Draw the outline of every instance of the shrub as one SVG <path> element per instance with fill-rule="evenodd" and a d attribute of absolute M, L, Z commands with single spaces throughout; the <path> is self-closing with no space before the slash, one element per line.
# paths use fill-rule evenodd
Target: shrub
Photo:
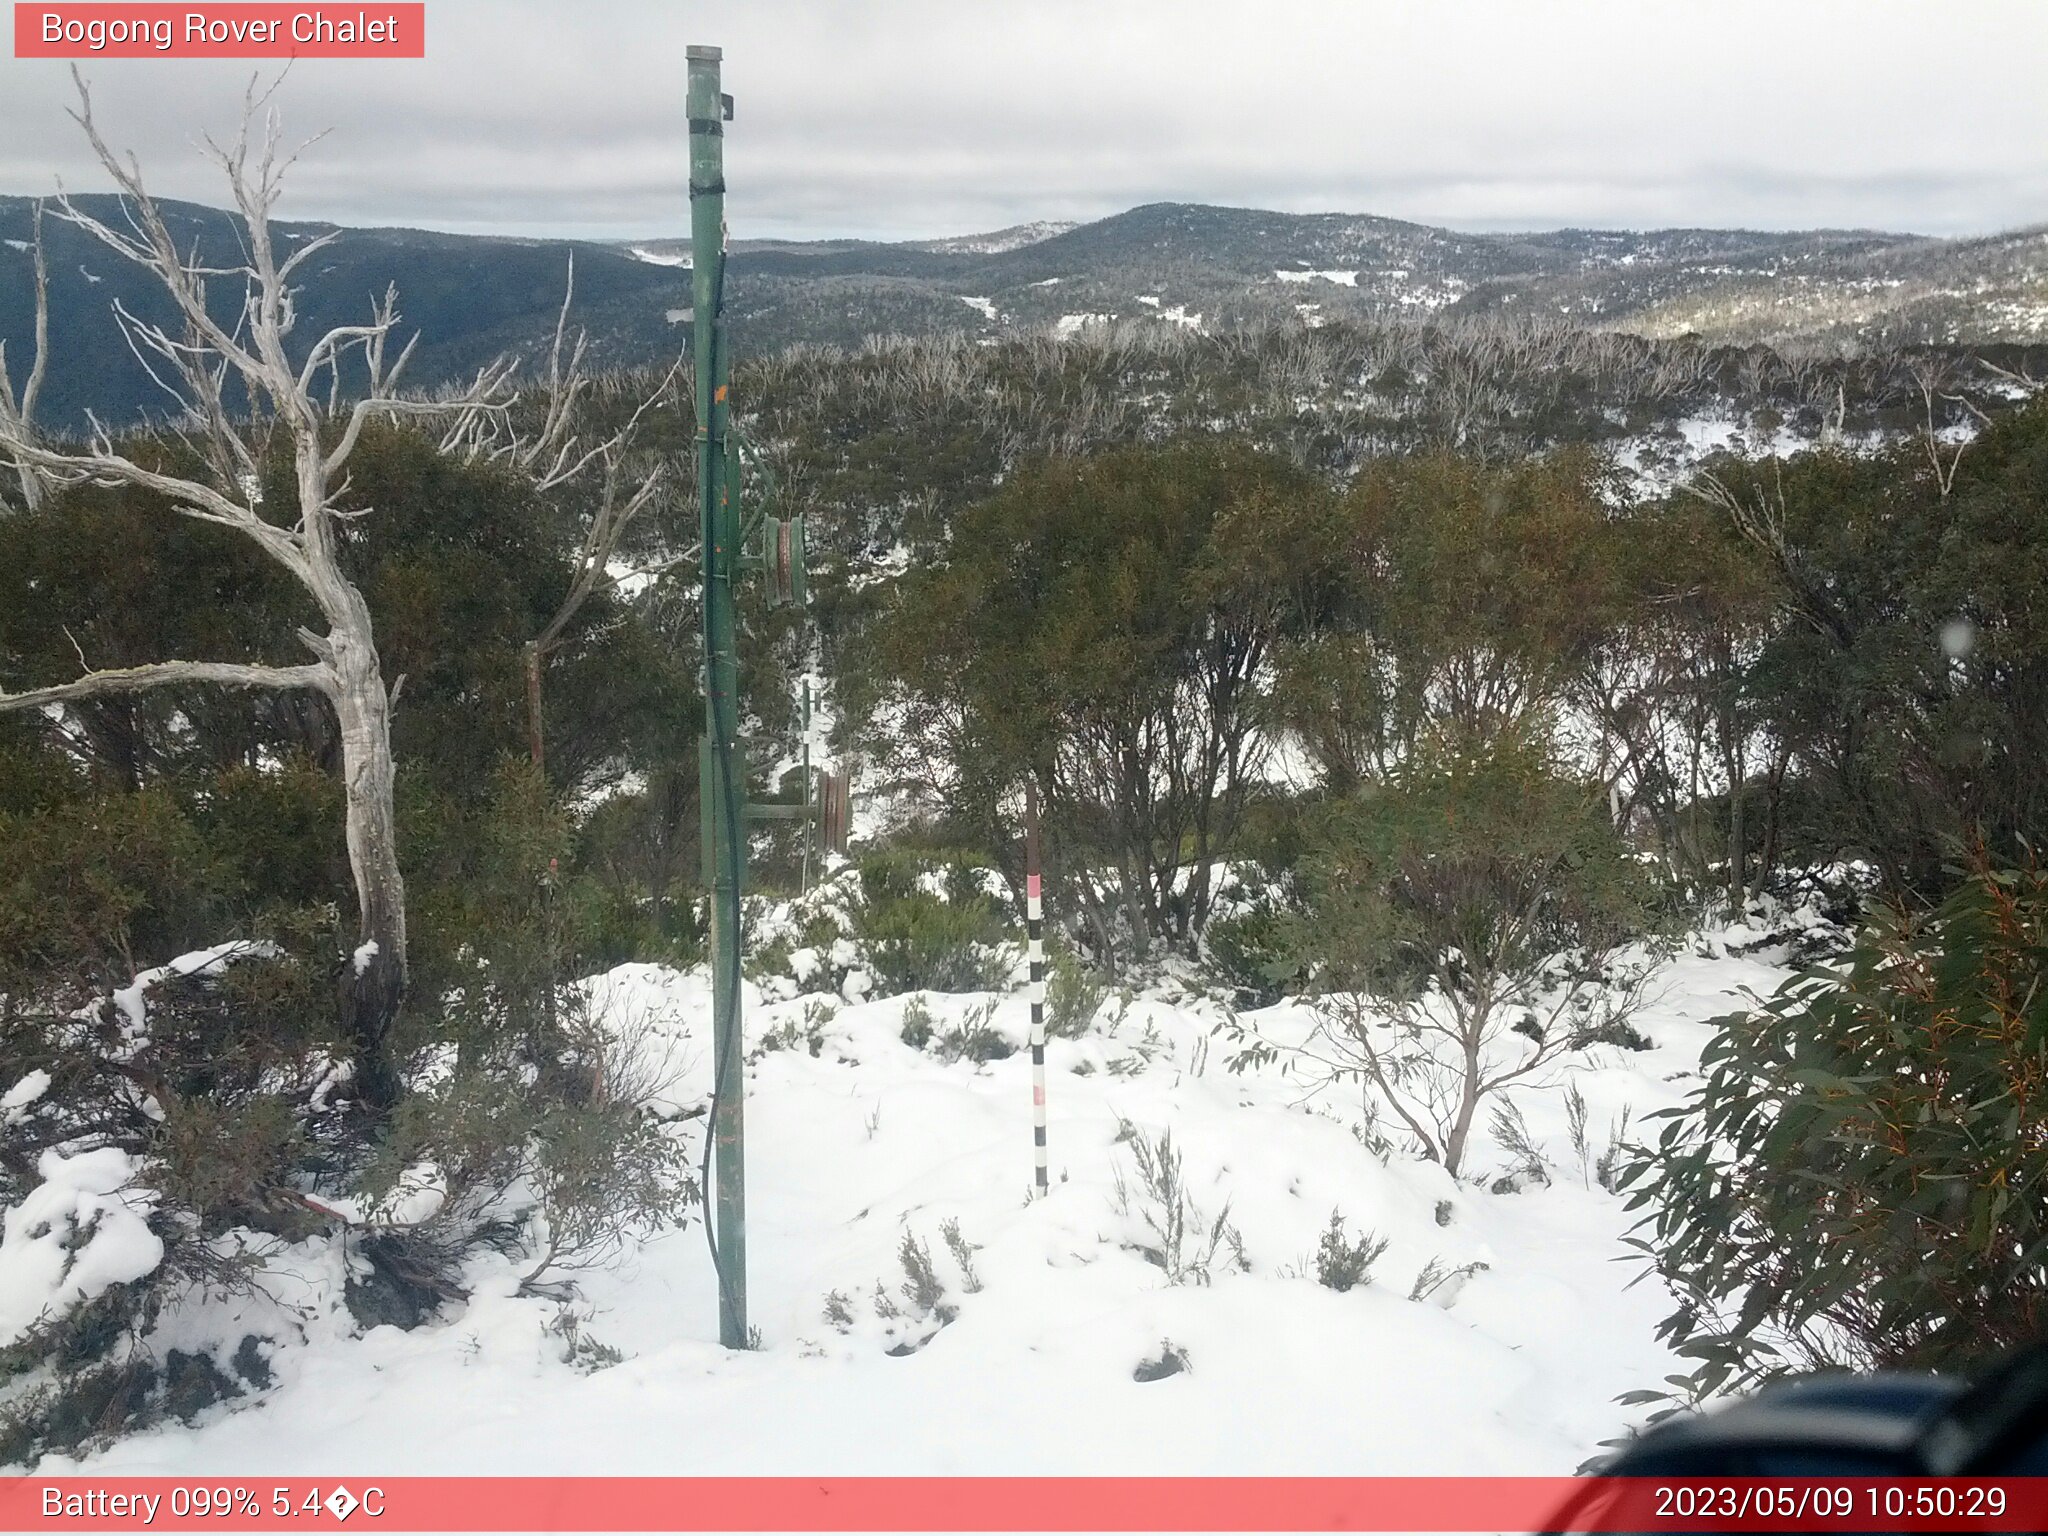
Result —
<path fill-rule="evenodd" d="M 875 997 L 921 990 L 960 992 L 990 990 L 1007 980 L 1008 960 L 998 949 L 1006 928 L 991 899 L 957 875 L 935 893 L 931 865 L 898 854 L 869 858 L 860 867 L 863 898 L 853 912 L 854 938 L 861 945 L 876 981 Z"/>
<path fill-rule="evenodd" d="M 900 1039 L 915 1050 L 924 1050 L 933 1037 L 933 1016 L 926 1000 L 921 996 L 912 996 L 904 1006 L 901 1018 Z"/>
<path fill-rule="evenodd" d="M 1169 1285 L 1208 1285 L 1219 1262 L 1226 1254 L 1234 1269 L 1249 1269 L 1238 1230 L 1229 1221 L 1230 1203 L 1227 1199 L 1213 1219 L 1206 1217 L 1187 1188 L 1181 1154 L 1168 1130 L 1151 1137 L 1127 1120 L 1121 1120 L 1117 1140 L 1130 1144 L 1137 1181 L 1132 1185 L 1118 1168 L 1114 1179 L 1118 1212 L 1141 1223 L 1143 1237 L 1132 1246 L 1149 1262 L 1164 1270 Z"/>
<path fill-rule="evenodd" d="M 1703 1058 L 1707 1076 L 1685 1105 L 1651 1116 L 1665 1122 L 1655 1142 L 1627 1162 L 1621 1182 L 1648 1233 L 1633 1239 L 1683 1303 L 1660 1330 L 1696 1366 L 1684 1391 L 1693 1399 L 1795 1367 L 1958 1369 L 2039 1335 L 2048 1323 L 2048 1214 L 2038 1197 L 2048 1175 L 2048 874 L 2038 867 L 1999 871 L 1980 861 L 1953 895 L 1930 915 L 1891 910 L 1868 927 L 1843 970 L 1795 978 L 1761 1006 L 1725 1019 Z"/>
<path fill-rule="evenodd" d="M 233 873 L 169 793 L 155 790 L 78 800 L 18 818 L 0 817 L 0 843 L 8 852 L 0 868 L 0 970 L 25 972 L 80 969 L 123 985 L 141 966 L 205 943 L 223 897 L 234 883 Z"/>
<path fill-rule="evenodd" d="M 257 1270 L 246 1232 L 300 1240 L 322 1224 L 297 1191 L 337 1162 L 361 1157 L 363 1123 L 337 1102 L 346 1094 L 345 1049 L 321 1033 L 332 1017 L 328 969 L 252 947 L 220 953 L 85 1009 L 16 997 L 0 1000 L 0 1085 L 14 1097 L 0 1141 L 0 1206 L 39 1209 L 38 1221 L 14 1220 L 1 1240 L 13 1273 L 47 1277 L 38 1316 L 0 1321 L 0 1462 L 29 1462 L 44 1454 L 89 1448 L 111 1434 L 167 1416 L 181 1418 L 262 1382 L 257 1350 L 195 1354 L 189 1348 L 162 1353 L 152 1330 L 167 1301 L 195 1288 L 232 1293 L 250 1288 Z M 16 1254 L 54 1239 L 60 1254 Z"/>
<path fill-rule="evenodd" d="M 1328 1288 L 1341 1293 L 1370 1282 L 1372 1267 L 1385 1252 L 1390 1243 L 1370 1232 L 1362 1233 L 1355 1241 L 1348 1239 L 1341 1211 L 1333 1210 L 1329 1225 L 1323 1233 L 1315 1259 L 1315 1271 L 1318 1282 Z"/>
<path fill-rule="evenodd" d="M 1264 897 L 1241 912 L 1211 921 L 1203 937 L 1212 966 L 1235 991 L 1241 1006 L 1265 1007 L 1280 1000 L 1282 986 L 1300 970 L 1299 958 L 1289 951 L 1287 926 L 1278 906 Z"/>
<path fill-rule="evenodd" d="M 1410 764 L 1397 781 L 1335 804 L 1326 819 L 1324 852 L 1303 865 L 1304 912 L 1288 922 L 1293 944 L 1316 991 L 1317 1034 L 1298 1054 L 1328 1076 L 1356 1078 L 1392 1109 L 1425 1155 L 1461 1173 L 1479 1107 L 1494 1093 L 1531 1080 L 1565 1056 L 1614 1035 L 1635 1004 L 1642 979 L 1616 965 L 1616 953 L 1647 919 L 1647 891 L 1639 863 L 1613 829 L 1597 790 L 1560 775 L 1536 748 L 1496 740 L 1481 754 L 1451 752 Z M 1237 1056 L 1239 1066 L 1274 1053 L 1260 1043 Z"/>
<path fill-rule="evenodd" d="M 1074 1038 L 1086 1033 L 1111 990 L 1107 978 L 1089 965 L 1069 945 L 1056 939 L 1048 941 L 1044 1017 L 1045 1034 L 1051 1038 Z"/>

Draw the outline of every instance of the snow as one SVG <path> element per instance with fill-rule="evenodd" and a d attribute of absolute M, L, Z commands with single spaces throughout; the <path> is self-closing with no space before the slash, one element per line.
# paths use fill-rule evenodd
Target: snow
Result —
<path fill-rule="evenodd" d="M 988 320 L 995 321 L 998 317 L 995 305 L 991 298 L 984 296 L 964 296 L 959 296 L 964 304 L 976 309 Z"/>
<path fill-rule="evenodd" d="M 42 1153 L 37 1170 L 42 1181 L 0 1219 L 0 1347 L 12 1343 L 41 1320 L 61 1315 L 105 1292 L 109 1287 L 137 1280 L 153 1271 L 164 1257 L 163 1245 L 146 1221 L 154 1196 L 131 1187 L 137 1170 L 127 1154 L 112 1147 L 66 1155 L 56 1149 Z"/>
<path fill-rule="evenodd" d="M 52 1078 L 48 1070 L 37 1068 L 19 1079 L 4 1095 L 0 1095 L 0 1125 L 16 1124 L 24 1118 L 27 1107 L 42 1097 L 51 1086 Z"/>
<path fill-rule="evenodd" d="M 356 1227 L 376 1228 L 381 1227 L 400 1228 L 414 1226 L 431 1219 L 445 1204 L 448 1192 L 446 1174 L 432 1162 L 419 1162 L 408 1167 L 398 1178 L 386 1199 L 372 1203 L 357 1197 L 324 1198 L 315 1202 L 318 1207 Z"/>
<path fill-rule="evenodd" d="M 659 561 L 651 568 L 634 560 L 615 557 L 606 564 L 605 574 L 613 589 L 620 597 L 629 601 L 639 596 L 657 583 L 667 571 L 667 562 Z"/>
<path fill-rule="evenodd" d="M 653 250 L 643 246 L 631 246 L 627 252 L 631 257 L 644 263 L 668 267 L 689 268 L 693 264 L 689 252 L 665 252 Z"/>
<path fill-rule="evenodd" d="M 146 1001 L 149 990 L 167 978 L 219 974 L 233 960 L 248 957 L 275 957 L 281 951 L 269 941 L 235 940 L 180 956 L 164 965 L 139 971 L 127 986 L 113 991 L 107 1000 L 119 1016 L 125 1049 L 130 1053 L 146 1044 Z"/>
<path fill-rule="evenodd" d="M 1097 313 L 1064 314 L 1055 324 L 1053 332 L 1056 337 L 1062 339 L 1071 338 L 1088 326 L 1106 324 L 1115 319 L 1113 315 Z"/>
<path fill-rule="evenodd" d="M 744 986 L 751 1315 L 764 1347 L 736 1354 L 717 1347 L 714 1283 L 698 1223 L 636 1243 L 616 1266 L 583 1274 L 575 1306 L 515 1294 L 529 1256 L 483 1256 L 469 1266 L 470 1299 L 424 1328 L 353 1331 L 338 1301 L 348 1262 L 332 1243 L 248 1239 L 269 1256 L 268 1300 L 186 1301 L 163 1326 L 194 1340 L 269 1329 L 274 1384 L 261 1405 L 132 1436 L 85 1460 L 93 1473 L 664 1474 L 1567 1474 L 1633 1417 L 1613 1400 L 1678 1368 L 1653 1335 L 1671 1300 L 1619 1242 L 1634 1217 L 1584 1169 L 1569 1143 L 1561 1080 L 1517 1097 L 1553 1180 L 1510 1195 L 1491 1191 L 1508 1155 L 1482 1136 L 1467 1181 L 1399 1150 L 1382 1162 L 1356 1135 L 1357 1089 L 1322 1090 L 1276 1066 L 1229 1072 L 1224 1006 L 1169 977 L 1101 1010 L 1088 1033 L 1048 1045 L 1051 1195 L 1031 1200 L 1030 1057 L 947 1062 L 900 1039 L 908 997 L 862 999 L 870 979 L 856 970 L 840 996 L 805 991 L 790 977 Z M 1661 962 L 1639 1024 L 1652 1050 L 1603 1049 L 1571 1075 L 1588 1102 L 1596 1155 L 1624 1107 L 1640 1118 L 1683 1097 L 1715 1016 L 1784 979 L 1759 916 Z M 7 1218 L 0 1317 L 146 1271 L 157 1256 L 119 1155 L 45 1160 L 45 1184 Z M 710 1082 L 707 973 L 627 964 L 583 984 L 658 1113 L 701 1111 Z M 1213 1285 L 1176 1285 L 1134 1249 L 1145 1228 L 1116 1192 L 1134 1177 L 1125 1123 L 1182 1149 L 1189 1195 L 1209 1219 L 1228 1206 L 1250 1269 L 1218 1260 Z M 1333 1210 L 1389 1241 L 1369 1283 L 1341 1295 L 1316 1283 L 1312 1255 Z M 1029 1028 L 1024 994 L 918 995 L 941 1034 L 992 1001 L 991 1026 L 1014 1045 Z M 928 1249 L 955 1320 L 916 1316 L 898 1257 L 907 1234 Z M 587 1374 L 567 1361 L 563 1317 L 627 1359 Z M 1286 1003 L 1243 1014 L 1242 1023 L 1275 1040 L 1305 1036 L 1310 1016 Z M 1132 1378 L 1170 1340 L 1191 1369 L 1156 1382 Z M 1418 1301 L 1409 1292 L 1430 1262 L 1470 1272 Z M 763 1049 L 765 1036 L 809 1022 L 820 1048 Z M 67 1257 L 55 1230 L 97 1221 L 90 1241 Z M 436 1178 L 423 1166 L 401 1183 L 423 1210 Z M 749 921 L 756 944 L 793 914 L 773 910 Z M 968 1245 L 971 1274 L 944 1240 L 950 1222 Z"/>
<path fill-rule="evenodd" d="M 379 952 L 379 944 L 374 939 L 366 941 L 357 947 L 352 957 L 353 974 L 360 976 L 366 971 Z"/>
<path fill-rule="evenodd" d="M 980 234 L 945 238 L 913 243 L 919 249 L 948 254 L 1001 254 L 1038 243 L 1078 227 L 1070 221 L 1034 221 L 1001 230 Z"/>
<path fill-rule="evenodd" d="M 1356 286 L 1358 274 L 1357 270 L 1275 270 L 1276 279 L 1287 282 L 1306 282 L 1319 279 L 1343 286 Z"/>

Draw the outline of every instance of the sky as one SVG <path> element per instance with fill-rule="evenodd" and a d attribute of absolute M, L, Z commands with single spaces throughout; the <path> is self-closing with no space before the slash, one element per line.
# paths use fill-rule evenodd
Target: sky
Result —
<path fill-rule="evenodd" d="M 1696 226 L 1880 228 L 1955 235 L 2048 223 L 2048 115 L 2041 110 L 2048 2 L 2027 0 L 1269 0 L 1225 5 L 1209 0 L 652 0 L 427 0 L 427 57 L 408 61 L 306 60 L 293 65 L 280 93 L 289 134 L 324 136 L 292 171 L 282 216 L 516 235 L 619 239 L 685 235 L 684 47 L 719 44 L 737 113 L 726 138 L 729 221 L 735 238 L 928 238 L 1041 219 L 1090 220 L 1155 200 L 1378 214 L 1469 229 Z M 199 135 L 232 130 L 250 66 L 235 61 L 98 59 L 84 66 L 108 138 L 140 153 L 147 183 L 160 194 L 220 202 L 219 176 L 198 154 Z M 105 187 L 70 119 L 67 64 L 0 57 L 0 194 Z"/>

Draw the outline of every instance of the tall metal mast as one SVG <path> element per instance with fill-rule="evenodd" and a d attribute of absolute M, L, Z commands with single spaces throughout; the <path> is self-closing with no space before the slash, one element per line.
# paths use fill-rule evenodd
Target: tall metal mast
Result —
<path fill-rule="evenodd" d="M 794 801 L 748 802 L 739 724 L 735 607 L 738 575 L 759 575 L 770 607 L 808 604 L 804 514 L 780 515 L 770 468 L 731 426 L 729 337 L 723 311 L 725 259 L 723 123 L 732 119 L 732 99 L 720 92 L 721 49 L 693 45 L 687 49 L 696 435 L 701 552 L 704 727 L 700 743 L 700 795 L 704 882 L 710 893 L 714 1080 L 709 1153 L 715 1161 L 708 1224 L 720 1289 L 720 1342 L 734 1349 L 753 1343 L 747 1319 L 741 1007 L 741 906 L 750 820 L 801 820 L 821 823 L 823 848 L 844 856 L 852 817 L 848 774 L 810 771 L 808 681 L 805 686 L 802 796 Z M 742 506 L 741 459 L 734 450 L 741 448 L 765 495 L 750 514 Z M 805 875 L 809 868 L 809 830 L 806 826 Z"/>
<path fill-rule="evenodd" d="M 732 105 L 720 92 L 721 49 L 694 45 L 687 50 L 697 464 L 701 546 L 705 724 L 700 750 L 700 794 L 706 882 L 710 891 L 710 943 L 713 978 L 714 1107 L 709 1130 L 715 1153 L 714 1231 L 720 1300 L 720 1340 L 730 1349 L 747 1346 L 742 1056 L 740 1002 L 740 900 L 746 846 L 744 788 L 738 770 L 738 716 L 734 605 L 741 540 L 728 460 L 729 360 L 722 306 L 725 253 L 724 221 L 723 126 Z"/>

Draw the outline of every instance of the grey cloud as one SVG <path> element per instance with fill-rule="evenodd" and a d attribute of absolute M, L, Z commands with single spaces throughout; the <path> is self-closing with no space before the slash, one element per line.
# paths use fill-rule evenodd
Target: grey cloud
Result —
<path fill-rule="evenodd" d="M 792 237 L 930 235 L 1047 217 L 1086 218 L 1160 198 L 1359 211 L 1472 227 L 1698 224 L 1870 226 L 1955 233 L 2048 220 L 2048 173 L 2032 76 L 2048 47 L 2048 9 L 2028 0 L 1954 0 L 1939 7 L 1885 0 L 1266 0 L 1252 8 L 1197 0 L 769 0 L 681 5 L 659 0 L 589 6 L 531 0 L 429 0 L 429 58 L 418 62 L 301 61 L 282 89 L 290 124 L 333 130 L 295 173 L 287 213 L 355 222 L 614 236 L 681 231 L 683 45 L 718 41 L 740 112 L 728 143 L 736 230 Z M 112 137 L 142 149 L 152 185 L 167 194 L 215 200 L 218 182 L 188 146 L 200 130 L 230 126 L 247 68 L 208 61 L 100 61 L 87 66 Z M 0 60 L 0 191 L 100 185 L 63 111 L 70 87 L 61 63 Z"/>

